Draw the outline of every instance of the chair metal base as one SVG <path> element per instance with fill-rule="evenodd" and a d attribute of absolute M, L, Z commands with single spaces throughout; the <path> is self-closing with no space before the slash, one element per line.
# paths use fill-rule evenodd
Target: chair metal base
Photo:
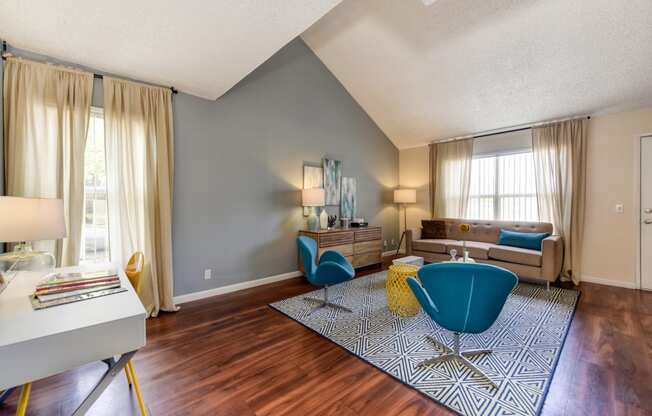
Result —
<path fill-rule="evenodd" d="M 324 298 L 322 299 L 317 298 L 305 297 L 304 300 L 307 301 L 317 303 L 317 305 L 311 309 L 307 316 L 311 315 L 315 312 L 325 307 L 330 307 L 351 313 L 354 311 L 347 307 L 329 300 L 328 291 L 328 286 L 324 286 Z M 340 299 L 340 297 L 334 299 Z"/>
<path fill-rule="evenodd" d="M 470 361 L 465 357 L 491 353 L 491 349 L 479 349 L 460 351 L 460 333 L 454 333 L 454 343 L 453 348 L 451 348 L 432 337 L 426 335 L 426 339 L 438 347 L 444 350 L 444 354 L 419 362 L 416 367 L 420 367 L 427 366 L 451 360 L 456 360 L 479 376 L 489 381 L 490 384 L 495 388 L 497 388 L 496 383 L 487 375 Z"/>

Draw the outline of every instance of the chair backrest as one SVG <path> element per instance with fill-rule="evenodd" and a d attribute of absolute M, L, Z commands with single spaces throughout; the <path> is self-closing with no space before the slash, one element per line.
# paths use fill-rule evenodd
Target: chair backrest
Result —
<path fill-rule="evenodd" d="M 132 254 L 125 269 L 125 273 L 129 279 L 132 286 L 133 286 L 137 293 L 140 293 L 141 286 L 143 278 L 145 258 L 143 253 L 139 251 Z"/>
<path fill-rule="evenodd" d="M 315 240 L 311 238 L 304 236 L 297 237 L 297 241 L 299 253 L 300 258 L 303 263 L 305 276 L 307 277 L 310 282 L 313 278 L 317 268 L 316 258 L 317 254 L 317 245 Z"/>
<path fill-rule="evenodd" d="M 494 323 L 501 311 L 511 291 L 518 283 L 518 278 L 513 272 L 490 264 L 444 262 L 431 264 L 421 268 L 418 273 L 421 284 L 430 297 L 438 311 L 431 317 L 439 324 L 445 328 L 454 332 L 477 333 L 485 331 Z"/>

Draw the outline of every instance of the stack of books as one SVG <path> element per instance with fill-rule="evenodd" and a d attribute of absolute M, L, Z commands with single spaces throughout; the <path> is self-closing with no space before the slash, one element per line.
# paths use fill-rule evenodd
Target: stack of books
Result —
<path fill-rule="evenodd" d="M 121 286 L 120 278 L 115 271 L 105 271 L 85 272 L 55 273 L 47 276 L 36 286 L 35 291 L 31 298 L 32 306 L 36 309 L 40 309 L 75 302 L 126 291 L 127 289 Z"/>

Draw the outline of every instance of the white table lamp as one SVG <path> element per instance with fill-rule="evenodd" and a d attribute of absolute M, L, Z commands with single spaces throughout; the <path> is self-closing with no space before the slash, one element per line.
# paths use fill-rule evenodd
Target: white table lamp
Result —
<path fill-rule="evenodd" d="M 310 207 L 310 213 L 308 219 L 308 226 L 309 230 L 314 231 L 319 230 L 319 220 L 317 216 L 315 211 L 315 207 L 323 207 L 325 204 L 325 190 L 322 188 L 311 188 L 307 189 L 302 189 L 302 205 L 305 207 Z"/>
<path fill-rule="evenodd" d="M 396 253 L 398 256 L 400 249 L 401 245 L 407 230 L 406 208 L 406 204 L 416 203 L 416 189 L 411 189 L 402 188 L 394 190 L 394 202 L 403 206 L 404 218 L 404 229 L 401 235 L 399 243 L 397 249 Z"/>
<path fill-rule="evenodd" d="M 0 255 L 0 260 L 12 262 L 11 266 L 0 278 L 0 293 L 9 282 L 8 275 L 18 263 L 30 257 L 46 255 L 52 256 L 51 254 L 42 252 L 33 252 L 31 244 L 33 241 L 52 240 L 66 237 L 66 226 L 62 199 L 29 198 L 1 196 L 0 201 L 0 242 L 11 242 L 16 243 L 13 252 Z"/>

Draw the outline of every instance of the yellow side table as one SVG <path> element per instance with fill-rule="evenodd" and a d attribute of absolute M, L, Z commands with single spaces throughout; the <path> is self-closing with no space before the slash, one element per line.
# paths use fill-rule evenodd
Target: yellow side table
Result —
<path fill-rule="evenodd" d="M 420 311 L 420 306 L 412 291 L 407 283 L 406 279 L 410 276 L 417 276 L 418 267 L 413 265 L 402 264 L 390 265 L 386 281 L 386 287 L 387 303 L 390 310 L 396 315 L 406 317 L 415 315 Z"/>

